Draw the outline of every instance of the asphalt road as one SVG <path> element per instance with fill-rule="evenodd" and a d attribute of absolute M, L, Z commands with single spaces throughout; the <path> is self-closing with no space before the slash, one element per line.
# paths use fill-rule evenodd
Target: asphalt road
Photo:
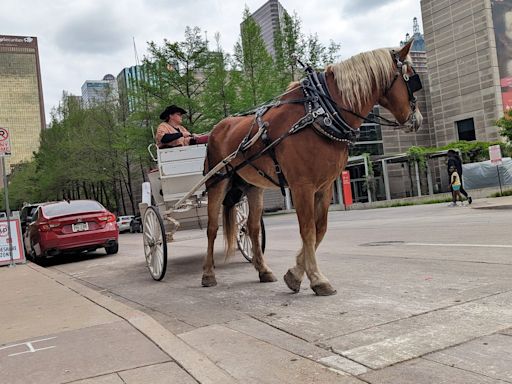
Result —
<path fill-rule="evenodd" d="M 216 340 L 228 340 L 234 330 L 283 349 L 317 360 L 339 356 L 354 365 L 344 370 L 358 375 L 367 382 L 376 383 L 404 383 L 436 382 L 431 373 L 439 371 L 439 377 L 457 377 L 461 384 L 512 382 L 512 261 L 511 210 L 475 210 L 468 207 L 449 208 L 444 204 L 330 213 L 328 232 L 317 253 L 320 268 L 338 291 L 337 296 L 316 297 L 305 279 L 300 293 L 292 295 L 281 278 L 294 263 L 300 240 L 295 214 L 265 216 L 267 240 L 266 259 L 279 281 L 262 285 L 253 267 L 238 253 L 228 261 L 224 261 L 221 236 L 217 239 L 216 272 L 218 287 L 201 288 L 202 261 L 206 248 L 206 233 L 200 230 L 178 232 L 175 242 L 169 244 L 169 258 L 167 275 L 162 282 L 154 282 L 146 269 L 140 234 L 120 234 L 120 253 L 109 257 L 101 252 L 53 260 L 50 267 L 72 276 L 81 282 L 147 313 L 192 345 L 215 358 L 216 351 L 209 349 Z M 262 369 L 261 365 L 232 354 L 219 357 L 225 370 Z M 509 368 L 489 371 L 489 361 Z M 421 382 L 421 372 L 431 372 L 429 378 Z M 210 346 L 204 342 L 205 332 L 211 339 Z"/>

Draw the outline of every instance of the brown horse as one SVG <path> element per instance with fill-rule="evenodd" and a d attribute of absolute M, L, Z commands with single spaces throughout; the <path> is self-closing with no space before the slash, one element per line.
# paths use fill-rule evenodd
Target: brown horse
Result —
<path fill-rule="evenodd" d="M 310 286 L 317 295 L 331 295 L 337 292 L 318 268 L 315 253 L 326 232 L 328 209 L 332 195 L 332 184 L 344 168 L 348 159 L 348 140 L 341 138 L 332 140 L 320 131 L 317 123 L 306 122 L 304 127 L 288 135 L 289 130 L 312 109 L 314 98 L 309 98 L 310 105 L 305 100 L 311 93 L 311 88 L 303 86 L 311 83 L 292 83 L 285 94 L 278 101 L 262 114 L 226 118 L 217 124 L 210 134 L 206 164 L 215 165 L 237 149 L 243 140 L 256 134 L 261 127 L 267 131 L 267 141 L 260 138 L 246 150 L 241 150 L 225 171 L 231 176 L 207 181 L 208 205 L 208 250 L 203 266 L 202 286 L 216 286 L 213 255 L 218 226 L 218 217 L 223 201 L 224 233 L 227 256 L 233 251 L 236 238 L 235 208 L 226 196 L 235 188 L 247 195 L 249 203 L 248 230 L 253 249 L 253 262 L 261 282 L 275 282 L 276 278 L 264 259 L 259 240 L 260 222 L 263 206 L 263 190 L 267 188 L 279 188 L 277 171 L 281 171 L 291 192 L 299 223 L 302 247 L 297 256 L 295 266 L 289 269 L 283 278 L 291 291 L 298 292 L 305 272 L 310 282 Z M 322 76 L 328 90 L 324 99 L 331 102 L 346 124 L 356 132 L 375 104 L 379 104 L 389 110 L 397 120 L 396 125 L 411 131 L 420 128 L 422 117 L 415 105 L 414 91 L 420 89 L 421 85 L 411 65 L 409 53 L 412 41 L 399 50 L 381 49 L 359 54 L 345 61 L 328 66 Z M 269 151 L 258 157 L 267 145 L 281 136 L 287 136 L 275 146 L 274 161 Z M 419 86 L 411 87 L 410 81 L 414 76 Z M 245 159 L 250 159 L 250 164 L 237 168 Z M 321 114 L 324 109 L 316 111 Z"/>

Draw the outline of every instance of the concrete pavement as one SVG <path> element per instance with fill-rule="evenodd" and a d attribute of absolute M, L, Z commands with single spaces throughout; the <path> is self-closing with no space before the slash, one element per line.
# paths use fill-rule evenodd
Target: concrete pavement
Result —
<path fill-rule="evenodd" d="M 44 269 L 32 264 L 0 268 L 1 307 L 0 324 L 7 324 L 0 334 L 0 366 L 3 383 L 85 383 L 89 384 L 130 383 L 262 383 L 481 384 L 512 383 L 512 296 L 509 230 L 510 215 L 508 211 L 448 208 L 444 205 L 425 206 L 354 212 L 338 212 L 332 215 L 329 231 L 319 257 L 330 279 L 340 289 L 337 297 L 315 298 L 305 285 L 298 296 L 287 293 L 281 281 L 274 284 L 257 284 L 252 267 L 244 262 L 218 263 L 219 286 L 212 289 L 200 288 L 200 260 L 195 254 L 204 247 L 204 231 L 181 232 L 172 247 L 168 276 L 160 283 L 153 282 L 144 270 L 139 248 L 139 235 L 122 235 L 121 254 L 107 257 L 89 257 L 78 262 Z M 295 227 L 288 226 L 289 216 L 279 216 L 267 221 L 270 261 L 278 275 L 285 271 L 298 245 Z M 464 225 L 456 238 L 448 229 L 452 219 Z M 512 198 L 488 199 L 505 207 Z M 453 243 L 467 243 L 468 247 L 445 248 Z M 495 248 L 484 246 L 494 242 Z"/>
<path fill-rule="evenodd" d="M 215 365 L 203 354 L 190 347 L 147 315 L 73 281 L 67 277 L 30 263 L 12 268 L 6 267 L 0 268 L 0 282 L 1 302 L 0 322 L 3 326 L 0 336 L 0 364 L 2 375 L 1 382 L 5 384 L 35 384 L 76 383 L 90 384 L 139 383 L 236 383 L 233 378 Z"/>
<path fill-rule="evenodd" d="M 347 373 L 330 367 L 341 368 L 340 362 L 327 361 L 323 364 L 297 354 L 283 350 L 266 342 L 258 341 L 233 330 L 225 337 L 207 327 L 199 334 L 195 333 L 193 337 L 178 337 L 148 315 L 74 281 L 65 275 L 30 263 L 12 268 L 0 268 L 1 307 L 5 309 L 0 314 L 0 324 L 7 324 L 0 336 L 0 367 L 2 371 L 2 384 L 54 384 L 58 383 L 107 384 L 171 383 L 175 384 L 210 383 L 228 384 L 240 382 L 225 370 L 221 361 L 223 354 L 230 354 L 242 358 L 252 359 L 254 355 L 269 358 L 268 366 L 276 368 L 270 371 L 254 372 L 252 379 L 244 382 L 336 383 L 349 384 L 363 383 Z M 357 365 L 340 357 L 346 368 Z M 318 356 L 332 356 L 318 348 Z M 254 329 L 259 324 L 248 324 Z"/>

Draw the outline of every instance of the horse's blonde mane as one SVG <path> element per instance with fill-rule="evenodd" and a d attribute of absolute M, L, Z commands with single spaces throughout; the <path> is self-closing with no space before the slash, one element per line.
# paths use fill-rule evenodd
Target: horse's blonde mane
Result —
<path fill-rule="evenodd" d="M 347 107 L 356 111 L 360 111 L 361 107 L 369 101 L 374 91 L 381 93 L 389 86 L 395 74 L 395 66 L 389 49 L 384 48 L 358 54 L 344 61 L 335 64 L 331 64 L 326 67 L 326 72 L 332 71 L 342 98 Z M 372 88 L 376 86 L 376 91 Z"/>

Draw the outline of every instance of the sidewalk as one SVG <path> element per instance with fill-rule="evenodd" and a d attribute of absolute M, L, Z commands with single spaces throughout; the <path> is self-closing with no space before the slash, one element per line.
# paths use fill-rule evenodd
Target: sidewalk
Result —
<path fill-rule="evenodd" d="M 0 361 L 2 384 L 146 384 L 225 384 L 270 382 L 304 384 L 365 384 L 353 376 L 368 371 L 358 364 L 317 347 L 285 337 L 270 326 L 264 326 L 250 319 L 241 321 L 238 327 L 249 327 L 248 334 L 256 332 L 264 341 L 248 336 L 243 332 L 236 332 L 220 325 L 200 328 L 195 332 L 178 337 L 144 312 L 134 309 L 99 292 L 80 284 L 63 274 L 29 263 L 24 265 L 0 268 L 0 309 L 0 323 L 5 325 L 0 336 Z M 227 356 L 244 361 L 257 357 L 269 368 L 268 372 L 247 372 L 244 368 L 223 364 Z"/>
<path fill-rule="evenodd" d="M 96 384 L 175 383 L 180 384 L 207 383 L 236 383 L 234 379 L 205 356 L 171 333 L 149 316 L 77 283 L 64 276 L 30 263 L 11 267 L 0 267 L 0 287 L 2 294 L 0 301 L 0 322 L 2 329 L 0 336 L 0 365 L 2 373 L 1 382 L 7 384 L 46 384 L 67 383 Z"/>
<path fill-rule="evenodd" d="M 475 209 L 512 209 L 512 196 L 503 196 L 505 197 L 489 198 L 475 199 L 471 207 Z"/>

